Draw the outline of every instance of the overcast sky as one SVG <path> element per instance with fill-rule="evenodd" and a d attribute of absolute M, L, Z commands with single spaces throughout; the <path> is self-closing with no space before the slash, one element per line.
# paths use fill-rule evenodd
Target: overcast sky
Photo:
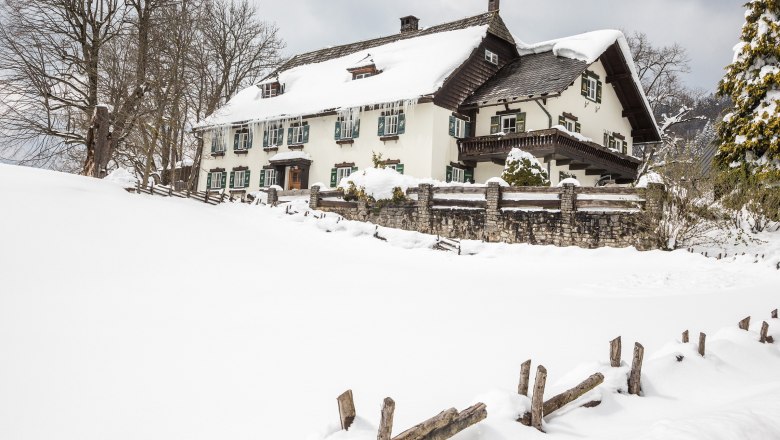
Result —
<path fill-rule="evenodd" d="M 692 71 L 685 79 L 690 86 L 713 90 L 723 74 L 723 69 L 732 60 L 732 47 L 737 43 L 744 18 L 743 0 L 501 0 L 501 14 L 510 29 L 517 38 L 527 42 L 536 42 L 598 29 L 622 29 L 629 33 L 635 31 L 645 32 L 654 44 L 663 45 L 678 42 L 689 51 Z M 288 46 L 286 51 L 288 55 L 395 33 L 400 30 L 399 17 L 413 14 L 421 19 L 421 26 L 426 27 L 487 11 L 487 0 L 255 0 L 259 6 L 262 15 L 266 20 L 276 22 Z"/>

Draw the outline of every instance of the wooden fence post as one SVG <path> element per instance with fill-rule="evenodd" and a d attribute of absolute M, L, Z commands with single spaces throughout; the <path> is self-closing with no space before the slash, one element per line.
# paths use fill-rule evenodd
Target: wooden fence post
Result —
<path fill-rule="evenodd" d="M 391 440 L 391 436 L 393 424 L 395 406 L 395 402 L 389 397 L 384 399 L 381 415 L 380 425 L 378 432 L 377 440 Z"/>
<path fill-rule="evenodd" d="M 450 438 L 469 427 L 487 418 L 487 406 L 483 403 L 478 403 L 466 409 L 458 414 L 451 422 L 442 427 L 436 429 L 419 440 L 446 440 Z"/>
<path fill-rule="evenodd" d="M 352 390 L 348 390 L 341 395 L 337 399 L 339 409 L 339 413 L 342 429 L 348 430 L 354 421 L 356 414 L 353 398 Z"/>
<path fill-rule="evenodd" d="M 750 320 L 752 318 L 748 317 L 738 323 L 740 329 L 747 331 L 749 330 Z"/>
<path fill-rule="evenodd" d="M 683 332 L 682 337 L 682 342 L 685 343 L 689 343 L 689 331 L 687 330 Z"/>
<path fill-rule="evenodd" d="M 769 325 L 765 320 L 762 325 L 760 338 L 760 342 L 763 343 L 767 343 L 768 341 L 768 335 Z"/>
<path fill-rule="evenodd" d="M 544 415 L 549 415 L 567 405 L 603 383 L 605 377 L 600 373 L 596 373 L 591 376 L 573 388 L 551 398 L 545 402 L 543 411 Z"/>
<path fill-rule="evenodd" d="M 537 369 L 532 399 L 531 420 L 531 426 L 542 432 L 542 425 L 544 414 L 544 393 L 547 375 L 547 371 L 545 367 L 540 365 Z"/>
<path fill-rule="evenodd" d="M 706 340 L 706 334 L 704 333 L 700 333 L 698 350 L 699 354 L 703 357 L 705 356 Z"/>
<path fill-rule="evenodd" d="M 631 370 L 629 378 L 628 388 L 629 394 L 639 395 L 641 391 L 641 371 L 644 353 L 644 347 L 640 343 L 636 343 L 634 353 Z"/>
<path fill-rule="evenodd" d="M 620 336 L 610 342 L 610 361 L 611 367 L 615 368 L 619 368 L 621 365 L 622 345 L 621 338 Z"/>
<path fill-rule="evenodd" d="M 459 413 L 455 408 L 451 408 L 403 432 L 394 438 L 393 440 L 420 440 L 426 438 L 431 432 L 448 425 L 457 417 Z"/>
<path fill-rule="evenodd" d="M 525 396 L 528 396 L 529 383 L 530 379 L 531 360 L 528 360 L 521 365 L 521 371 L 519 383 L 518 388 L 518 394 Z"/>
<path fill-rule="evenodd" d="M 778 309 L 776 309 L 772 311 L 771 314 L 772 319 L 778 319 Z"/>

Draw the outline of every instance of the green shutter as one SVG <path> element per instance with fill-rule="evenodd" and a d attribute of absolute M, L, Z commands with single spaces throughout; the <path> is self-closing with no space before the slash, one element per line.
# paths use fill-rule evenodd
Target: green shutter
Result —
<path fill-rule="evenodd" d="M 261 169 L 260 174 L 260 186 L 261 188 L 265 187 L 265 170 Z"/>
<path fill-rule="evenodd" d="M 207 189 L 211 189 L 212 185 L 212 173 L 208 173 L 207 176 Z"/>
<path fill-rule="evenodd" d="M 397 134 L 401 135 L 405 133 L 406 119 L 406 114 L 402 113 L 398 115 L 398 125 Z"/>
<path fill-rule="evenodd" d="M 521 133 L 526 131 L 526 123 L 525 125 L 526 117 L 526 113 L 518 113 L 516 116 L 516 132 Z"/>
<path fill-rule="evenodd" d="M 270 127 L 266 127 L 264 131 L 263 140 L 263 147 L 264 149 L 268 147 L 269 137 L 269 132 L 271 129 Z"/>
<path fill-rule="evenodd" d="M 563 116 L 559 116 L 559 119 L 558 124 L 564 126 L 565 128 L 566 124 L 566 118 Z"/>
<path fill-rule="evenodd" d="M 246 148 L 247 149 L 251 149 L 253 145 L 253 132 L 254 130 L 250 128 L 248 133 L 246 143 L 247 143 Z"/>
<path fill-rule="evenodd" d="M 465 123 L 465 128 L 464 137 L 471 137 L 471 129 L 472 123 L 468 122 Z"/>
<path fill-rule="evenodd" d="M 589 82 L 588 81 L 588 77 L 587 73 L 583 73 L 582 78 L 581 92 L 582 96 L 587 97 L 588 95 L 588 86 Z"/>
<path fill-rule="evenodd" d="M 338 183 L 337 180 L 337 168 L 332 168 L 331 171 L 330 187 L 332 188 L 336 188 Z"/>
<path fill-rule="evenodd" d="M 249 189 L 251 177 L 250 176 L 251 172 L 250 170 L 246 170 L 245 174 L 245 178 L 244 187 Z"/>
<path fill-rule="evenodd" d="M 237 131 L 234 135 L 234 150 L 238 150 L 239 148 L 239 134 Z"/>
<path fill-rule="evenodd" d="M 597 82 L 596 101 L 598 103 L 602 103 L 602 82 L 600 81 Z"/>
<path fill-rule="evenodd" d="M 222 189 L 226 188 L 226 184 L 227 174 L 226 172 L 222 172 L 221 187 Z"/>
<path fill-rule="evenodd" d="M 306 125 L 303 125 L 303 139 L 302 141 L 304 144 L 309 142 L 309 130 L 310 126 L 308 124 L 304 124 Z"/>
<path fill-rule="evenodd" d="M 452 180 L 452 166 L 447 166 L 446 169 L 445 181 L 447 182 L 451 182 Z"/>
<path fill-rule="evenodd" d="M 474 183 L 474 169 L 472 168 L 466 168 L 464 171 L 464 180 L 467 182 Z"/>
<path fill-rule="evenodd" d="M 491 123 L 490 134 L 495 134 L 500 132 L 500 124 L 501 126 L 500 117 L 498 116 L 495 116 L 491 117 Z"/>
<path fill-rule="evenodd" d="M 277 129 L 277 146 L 280 145 L 284 145 L 284 129 L 285 128 L 281 127 Z"/>
<path fill-rule="evenodd" d="M 287 144 L 290 145 L 292 140 L 293 134 L 293 129 L 294 128 L 290 127 L 287 132 Z"/>
<path fill-rule="evenodd" d="M 575 132 L 577 133 L 581 133 L 581 124 L 579 122 L 575 122 Z"/>
<path fill-rule="evenodd" d="M 338 141 L 339 140 L 342 138 L 341 129 L 341 121 L 337 120 L 335 124 L 334 133 L 334 139 Z"/>
<path fill-rule="evenodd" d="M 235 172 L 231 171 L 230 174 L 230 188 L 234 188 L 234 176 Z"/>
<path fill-rule="evenodd" d="M 216 132 L 212 132 L 211 135 L 211 152 L 214 153 L 216 152 L 216 143 L 217 139 Z"/>
<path fill-rule="evenodd" d="M 453 137 L 457 136 L 456 135 L 456 128 L 457 120 L 454 116 L 450 116 L 449 119 L 449 135 Z"/>
<path fill-rule="evenodd" d="M 400 174 L 404 174 L 404 165 L 402 164 L 397 164 L 396 167 L 396 171 Z"/>
<path fill-rule="evenodd" d="M 379 135 L 381 137 L 385 135 L 385 117 L 381 115 L 378 119 L 378 137 Z"/>
<path fill-rule="evenodd" d="M 359 169 L 359 168 L 355 166 L 356 167 L 352 167 L 351 172 L 352 173 L 354 173 L 358 171 Z"/>

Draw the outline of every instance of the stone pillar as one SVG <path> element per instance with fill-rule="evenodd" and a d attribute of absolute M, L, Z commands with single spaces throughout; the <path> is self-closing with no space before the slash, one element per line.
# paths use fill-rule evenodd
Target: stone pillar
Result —
<path fill-rule="evenodd" d="M 369 210 L 367 201 L 363 199 L 359 199 L 357 203 L 357 219 L 364 222 L 369 220 Z"/>
<path fill-rule="evenodd" d="M 424 233 L 431 233 L 433 193 L 433 186 L 430 184 L 420 184 L 419 187 L 417 206 L 418 210 L 417 227 L 417 231 Z"/>
<path fill-rule="evenodd" d="M 320 188 L 319 186 L 315 186 L 310 189 L 310 198 L 309 207 L 314 210 L 318 209 L 320 202 Z"/>
<path fill-rule="evenodd" d="M 665 185 L 660 183 L 649 183 L 645 194 L 646 204 L 645 208 L 647 212 L 656 217 L 660 218 L 664 205 L 664 201 L 666 194 Z"/>
<path fill-rule="evenodd" d="M 278 194 L 276 188 L 272 187 L 268 189 L 267 204 L 271 206 L 276 206 L 278 203 Z"/>
<path fill-rule="evenodd" d="M 490 242 L 498 242 L 501 238 L 501 213 L 499 208 L 501 197 L 501 188 L 498 182 L 489 182 L 486 192 L 487 207 L 486 208 L 486 218 L 484 228 L 484 240 Z"/>
<path fill-rule="evenodd" d="M 572 246 L 576 244 L 573 241 L 573 231 L 575 226 L 576 202 L 577 198 L 575 185 L 571 184 L 564 184 L 560 190 L 561 208 L 561 227 L 560 246 Z"/>

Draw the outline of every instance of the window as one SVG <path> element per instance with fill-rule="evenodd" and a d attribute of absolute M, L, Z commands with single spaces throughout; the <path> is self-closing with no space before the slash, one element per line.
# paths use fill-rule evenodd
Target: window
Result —
<path fill-rule="evenodd" d="M 392 110 L 383 112 L 379 119 L 378 135 L 381 137 L 388 136 L 394 136 L 406 133 L 405 132 L 405 113 L 401 110 Z"/>
<path fill-rule="evenodd" d="M 300 126 L 295 126 L 291 128 L 291 132 L 292 134 L 290 138 L 290 143 L 293 144 L 299 144 L 303 143 L 303 126 L 298 125 Z"/>
<path fill-rule="evenodd" d="M 280 123 L 267 123 L 264 133 L 263 142 L 263 148 L 275 148 L 283 144 L 284 133 L 284 129 Z"/>
<path fill-rule="evenodd" d="M 449 134 L 454 137 L 460 139 L 464 138 L 468 136 L 470 131 L 470 124 L 464 120 L 452 115 L 449 121 Z"/>
<path fill-rule="evenodd" d="M 353 75 L 353 79 L 356 80 L 367 78 L 373 76 L 373 74 L 371 73 L 357 73 Z"/>
<path fill-rule="evenodd" d="M 268 131 L 268 145 L 272 145 L 275 146 L 279 144 L 280 142 L 280 133 L 278 129 L 274 128 L 269 128 Z"/>
<path fill-rule="evenodd" d="M 222 189 L 223 176 L 223 172 L 212 172 L 214 173 L 210 173 L 210 182 L 208 190 L 209 189 Z"/>
<path fill-rule="evenodd" d="M 233 181 L 233 188 L 242 189 L 240 188 L 245 188 L 245 182 L 246 172 L 242 170 L 243 171 L 236 171 L 234 172 Z"/>
<path fill-rule="evenodd" d="M 272 98 L 282 94 L 282 88 L 281 84 L 277 82 L 269 83 L 260 85 L 261 93 L 264 99 L 268 98 Z"/>
<path fill-rule="evenodd" d="M 453 167 L 452 170 L 452 177 L 451 181 L 453 182 L 464 183 L 465 181 L 465 170 L 459 168 Z"/>
<path fill-rule="evenodd" d="M 247 126 L 242 126 L 236 130 L 234 141 L 234 151 L 245 151 L 251 148 L 252 140 L 252 136 L 250 130 Z"/>
<path fill-rule="evenodd" d="M 627 154 L 628 144 L 623 136 L 617 133 L 605 132 L 604 135 L 604 146 L 612 150 L 623 154 Z"/>
<path fill-rule="evenodd" d="M 337 120 L 334 132 L 334 136 L 335 140 L 347 140 L 357 138 L 359 135 L 360 124 L 358 114 L 358 112 L 350 113 L 340 116 Z"/>
<path fill-rule="evenodd" d="M 559 117 L 559 124 L 565 128 L 570 132 L 577 133 L 581 133 L 581 126 L 577 118 L 570 114 L 566 113 Z"/>
<path fill-rule="evenodd" d="M 582 87 L 581 94 L 589 100 L 599 103 L 602 103 L 602 84 L 599 78 L 599 76 L 592 72 L 586 71 L 582 77 Z"/>
<path fill-rule="evenodd" d="M 504 134 L 525 132 L 526 128 L 526 113 L 513 113 L 511 114 L 498 115 L 491 117 L 491 134 L 498 134 L 502 133 Z"/>
<path fill-rule="evenodd" d="M 221 129 L 212 132 L 212 153 L 221 153 L 225 152 L 225 138 L 223 130 Z"/>
<path fill-rule="evenodd" d="M 287 145 L 301 145 L 307 143 L 309 139 L 309 126 L 307 122 L 299 123 L 293 124 L 289 127 L 288 132 L 288 136 Z"/>
<path fill-rule="evenodd" d="M 498 65 L 499 59 L 498 55 L 490 50 L 486 49 L 485 52 L 485 60 L 486 60 L 492 64 L 497 65 Z"/>
<path fill-rule="evenodd" d="M 266 187 L 277 185 L 277 174 L 275 169 L 265 169 L 263 171 L 262 182 L 261 186 Z"/>
<path fill-rule="evenodd" d="M 343 181 L 341 180 L 350 176 L 352 172 L 352 167 L 343 167 L 341 168 L 337 168 L 337 181 L 336 179 L 337 184 Z"/>
<path fill-rule="evenodd" d="M 508 116 L 501 116 L 501 128 L 504 133 L 515 133 L 517 130 L 517 121 L 515 115 Z"/>

